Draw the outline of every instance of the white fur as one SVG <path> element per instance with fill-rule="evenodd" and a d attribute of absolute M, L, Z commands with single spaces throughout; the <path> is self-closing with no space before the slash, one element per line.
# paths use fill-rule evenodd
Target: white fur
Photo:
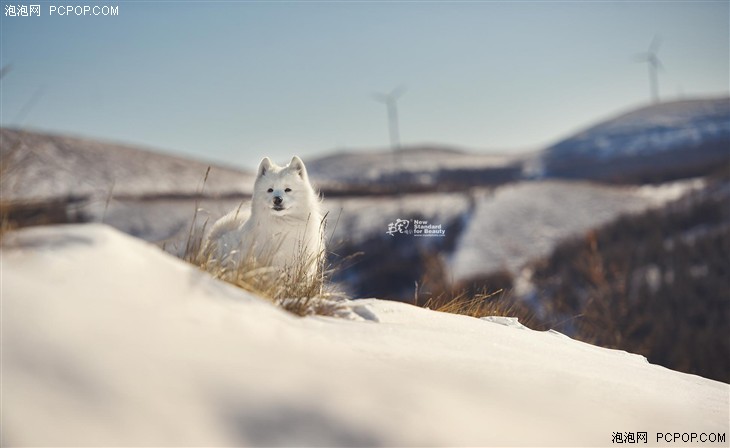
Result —
<path fill-rule="evenodd" d="M 320 202 L 317 194 L 310 184 L 305 166 L 299 157 L 294 156 L 288 166 L 281 167 L 264 158 L 259 166 L 253 193 L 250 211 L 234 209 L 214 223 L 204 245 L 204 250 L 214 259 L 229 266 L 251 258 L 280 270 L 289 269 L 302 260 L 307 261 L 310 275 L 316 274 L 324 248 Z M 277 197 L 281 198 L 280 205 L 275 203 Z"/>

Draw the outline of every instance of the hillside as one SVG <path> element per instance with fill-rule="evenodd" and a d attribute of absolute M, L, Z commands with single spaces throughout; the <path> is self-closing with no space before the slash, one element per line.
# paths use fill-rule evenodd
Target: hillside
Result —
<path fill-rule="evenodd" d="M 0 154 L 3 163 L 2 182 L 2 200 L 7 201 L 91 197 L 103 200 L 110 196 L 117 197 L 181 197 L 198 195 L 209 164 L 184 158 L 129 146 L 88 139 L 3 128 L 0 131 Z M 250 195 L 253 179 L 252 174 L 213 165 L 205 187 L 205 194 L 215 196 Z"/>
<path fill-rule="evenodd" d="M 437 257 L 441 259 L 446 277 L 456 284 L 499 271 L 507 271 L 516 276 L 530 260 L 548 255 L 563 240 L 607 222 L 627 213 L 635 213 L 661 206 L 703 185 L 703 181 L 695 179 L 654 186 L 635 187 L 593 184 L 588 182 L 553 180 L 514 183 L 491 189 L 476 189 L 471 192 L 412 194 L 399 197 L 343 198 L 324 199 L 323 206 L 329 212 L 330 250 L 338 255 L 332 257 L 335 264 L 344 256 L 359 254 L 337 278 L 355 295 L 412 301 L 415 283 L 422 281 L 430 259 Z M 422 220 L 443 227 L 444 237 L 419 238 L 406 234 L 387 235 L 388 225 L 397 219 Z"/>
<path fill-rule="evenodd" d="M 499 188 L 491 195 L 485 196 L 476 202 L 473 216 L 458 239 L 454 252 L 450 259 L 450 271 L 455 280 L 464 280 L 486 273 L 505 270 L 515 273 L 529 260 L 548 255 L 556 245 L 564 239 L 576 234 L 581 234 L 590 229 L 607 222 L 623 214 L 634 213 L 661 206 L 687 192 L 702 186 L 702 181 L 696 180 L 672 183 L 654 187 L 635 188 L 599 185 L 586 182 L 572 182 L 550 180 L 514 184 Z"/>
<path fill-rule="evenodd" d="M 638 214 L 623 216 L 593 230 L 561 242 L 550 255 L 531 264 L 529 280 L 531 284 L 526 297 L 547 322 L 566 322 L 560 329 L 581 340 L 642 354 L 652 361 L 675 369 L 730 382 L 730 341 L 727 337 L 727 324 L 730 320 L 730 299 L 728 255 L 730 248 L 730 178 L 712 178 L 705 189 L 695 191 L 665 207 Z"/>
<path fill-rule="evenodd" d="M 542 159 L 542 174 L 552 177 L 574 178 L 637 183 L 663 181 L 700 175 L 716 170 L 718 165 L 727 167 L 730 162 L 730 98 L 721 98 L 688 100 L 662 103 L 641 108 L 602 122 L 563 140 L 545 150 Z"/>
<path fill-rule="evenodd" d="M 0 256 L 2 275 L 2 446 L 527 446 L 609 446 L 616 432 L 647 432 L 648 445 L 657 445 L 657 433 L 718 434 L 727 439 L 730 385 L 648 364 L 643 357 L 577 342 L 556 332 L 533 332 L 506 318 L 479 319 L 435 312 L 403 304 L 372 299 L 350 303 L 352 320 L 319 317 L 297 318 L 248 293 L 218 281 L 150 245 L 99 224 L 31 228 L 7 235 Z"/>
<path fill-rule="evenodd" d="M 474 153 L 444 146 L 424 146 L 403 147 L 400 151 L 382 150 L 360 150 L 342 151 L 306 161 L 311 177 L 322 189 L 336 194 L 349 193 L 363 194 L 372 193 L 381 194 L 385 193 L 464 190 L 474 186 L 496 185 L 515 180 L 521 176 L 523 160 L 527 155 L 487 154 Z"/>

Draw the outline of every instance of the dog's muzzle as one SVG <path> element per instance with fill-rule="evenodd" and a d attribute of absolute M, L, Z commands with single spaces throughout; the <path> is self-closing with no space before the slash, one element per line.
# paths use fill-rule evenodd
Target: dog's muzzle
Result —
<path fill-rule="evenodd" d="M 281 196 L 275 196 L 273 199 L 273 209 L 276 211 L 281 211 L 285 209 L 282 205 L 283 199 Z"/>

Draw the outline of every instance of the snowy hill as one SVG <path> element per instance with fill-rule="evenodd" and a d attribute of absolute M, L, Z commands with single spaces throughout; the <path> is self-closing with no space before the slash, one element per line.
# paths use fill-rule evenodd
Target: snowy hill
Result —
<path fill-rule="evenodd" d="M 2 128 L 0 132 L 0 153 L 7 166 L 3 173 L 2 186 L 3 200 L 24 200 L 92 196 L 105 199 L 111 194 L 115 197 L 137 197 L 190 196 L 198 193 L 209 164 L 180 157 L 150 151 L 133 147 L 87 139 Z M 212 196 L 241 195 L 250 195 L 254 175 L 232 169 L 213 166 L 205 186 L 205 193 Z"/>
<path fill-rule="evenodd" d="M 512 445 L 609 446 L 615 432 L 647 432 L 648 445 L 657 445 L 657 433 L 727 434 L 730 386 L 649 364 L 643 357 L 580 343 L 555 332 L 533 332 L 506 318 L 479 319 L 435 312 L 402 304 L 371 299 L 350 303 L 354 319 L 296 318 L 256 297 L 214 279 L 150 245 L 99 224 L 27 229 L 6 236 L 0 257 L 2 273 L 2 446 L 183 446 L 311 446 L 499 446 Z"/>
<path fill-rule="evenodd" d="M 591 127 L 548 148 L 543 157 L 543 169 L 546 175 L 559 177 L 612 180 L 648 181 L 695 175 L 719 163 L 727 163 L 730 159 L 730 98 L 722 98 L 690 100 L 662 103 L 629 112 Z"/>
<path fill-rule="evenodd" d="M 483 196 L 476 202 L 473 214 L 457 243 L 450 262 L 451 275 L 458 281 L 504 269 L 514 274 L 528 261 L 548 255 L 556 245 L 566 238 L 586 232 L 623 214 L 640 212 L 650 208 L 660 206 L 702 186 L 704 181 L 695 179 L 654 186 L 645 186 L 637 188 L 599 185 L 586 182 L 546 181 L 526 182 L 500 187 L 492 194 Z"/>
<path fill-rule="evenodd" d="M 437 189 L 441 190 L 462 189 L 467 186 L 498 184 L 517 179 L 521 174 L 523 160 L 527 155 L 487 154 L 472 153 L 448 147 L 438 146 L 416 146 L 403 148 L 397 152 L 389 150 L 369 150 L 343 151 L 306 161 L 308 169 L 313 180 L 326 190 L 371 189 L 375 192 L 391 192 L 395 186 L 400 186 L 398 192 L 407 189 L 420 191 Z"/>

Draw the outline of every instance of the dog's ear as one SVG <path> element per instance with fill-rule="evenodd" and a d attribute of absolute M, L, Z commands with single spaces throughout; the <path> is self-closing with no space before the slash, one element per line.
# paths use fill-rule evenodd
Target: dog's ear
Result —
<path fill-rule="evenodd" d="M 268 157 L 264 157 L 260 164 L 258 168 L 258 177 L 262 176 L 266 174 L 266 172 L 270 170 L 272 166 L 272 162 L 271 161 Z"/>
<path fill-rule="evenodd" d="M 299 175 L 303 179 L 307 180 L 307 172 L 304 164 L 302 160 L 298 156 L 294 156 L 291 160 L 289 165 L 289 169 L 293 171 Z"/>

